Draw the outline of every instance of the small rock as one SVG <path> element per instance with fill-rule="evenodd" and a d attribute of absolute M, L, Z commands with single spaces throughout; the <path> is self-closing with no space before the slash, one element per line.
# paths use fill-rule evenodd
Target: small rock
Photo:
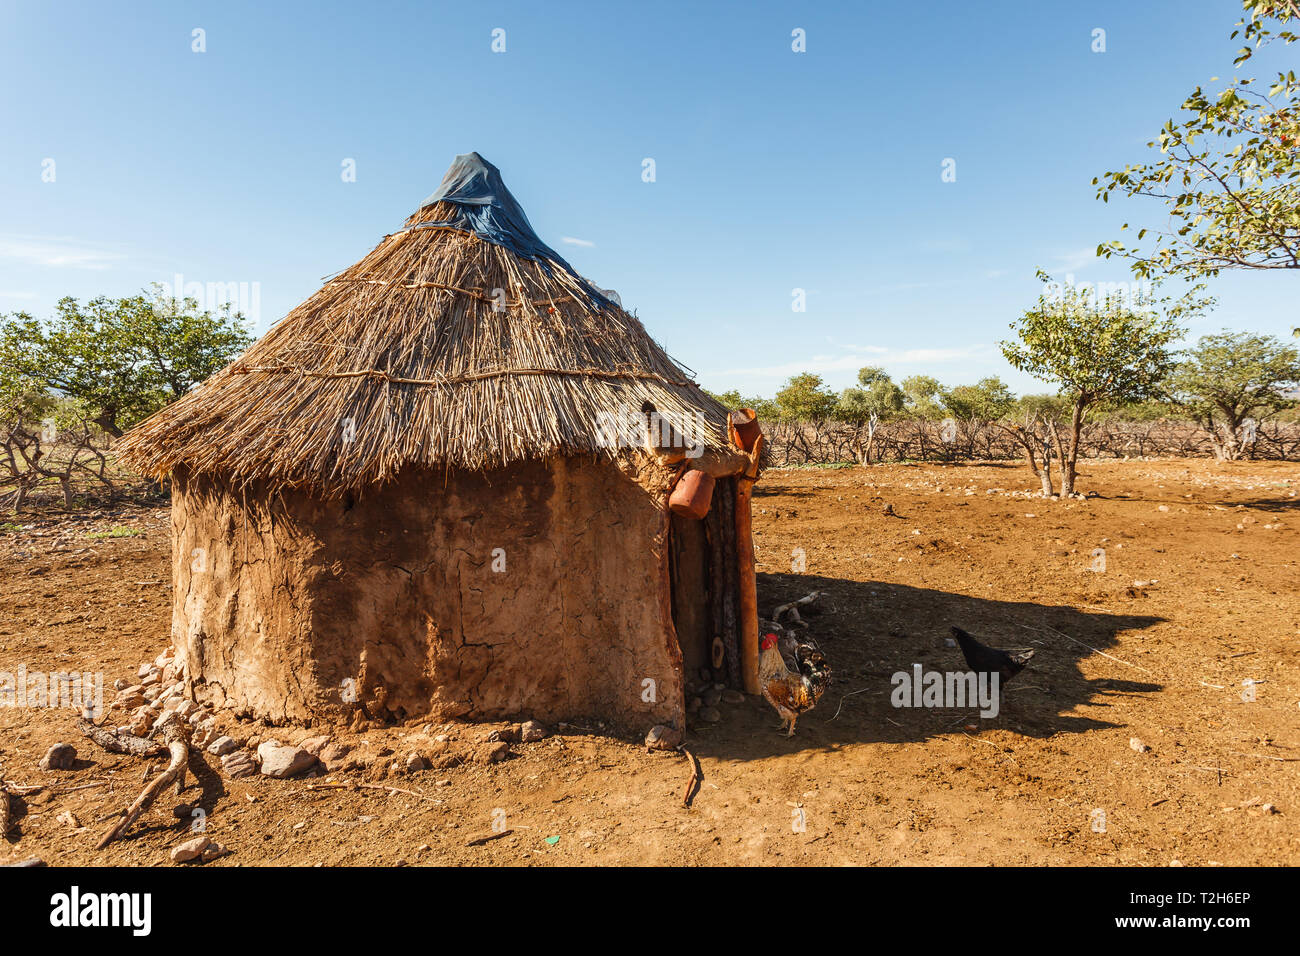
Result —
<path fill-rule="evenodd" d="M 1131 749 L 1138 753 L 1143 753 L 1148 752 L 1150 748 L 1139 738 L 1135 737 L 1130 739 L 1129 745 Z"/>
<path fill-rule="evenodd" d="M 281 745 L 276 741 L 266 741 L 258 747 L 258 755 L 261 759 L 261 773 L 276 779 L 285 779 L 304 772 L 317 762 L 317 758 L 301 748 Z"/>
<path fill-rule="evenodd" d="M 479 763 L 494 764 L 505 760 L 510 754 L 510 746 L 504 742 L 482 744 L 474 753 L 473 760 Z"/>
<path fill-rule="evenodd" d="M 699 713 L 699 718 L 703 721 L 710 723 L 718 723 L 722 718 L 721 712 L 716 707 L 702 707 Z"/>
<path fill-rule="evenodd" d="M 491 732 L 486 739 L 490 742 L 503 742 L 510 743 L 519 742 L 521 731 L 519 726 L 512 725 L 507 727 L 498 729 Z"/>
<path fill-rule="evenodd" d="M 144 737 L 149 734 L 152 724 L 152 718 L 147 714 L 134 717 L 126 730 L 133 736 Z"/>
<path fill-rule="evenodd" d="M 645 740 L 645 745 L 648 750 L 673 750 L 682 742 L 683 736 L 681 731 L 666 725 L 661 724 L 653 727 L 647 734 Z"/>
<path fill-rule="evenodd" d="M 173 848 L 170 854 L 170 858 L 173 863 L 179 863 L 188 862 L 201 857 L 212 844 L 211 838 L 204 836 L 200 836 L 180 844 Z"/>
<path fill-rule="evenodd" d="M 546 726 L 535 720 L 528 720 L 521 725 L 519 738 L 522 743 L 536 742 L 545 739 L 551 735 Z"/>
<path fill-rule="evenodd" d="M 687 705 L 687 712 L 693 714 L 698 711 L 702 705 L 702 701 L 700 697 L 694 696 L 689 701 Z"/>
<path fill-rule="evenodd" d="M 715 687 L 707 690 L 701 696 L 704 705 L 712 707 L 717 705 L 722 700 L 722 691 Z"/>
<path fill-rule="evenodd" d="M 257 766 L 250 754 L 244 750 L 237 750 L 223 756 L 221 760 L 222 770 L 233 779 L 249 776 L 257 772 Z"/>
<path fill-rule="evenodd" d="M 415 772 L 429 769 L 430 765 L 428 761 L 421 755 L 417 753 L 412 753 L 406 758 L 405 768 L 407 772 Z"/>
<path fill-rule="evenodd" d="M 352 749 L 349 745 L 338 742 L 330 742 L 321 749 L 317 756 L 328 772 L 338 772 L 346 765 L 348 755 Z"/>
<path fill-rule="evenodd" d="M 727 689 L 722 692 L 722 701 L 729 704 L 739 704 L 745 702 L 745 695 L 740 691 L 732 689 Z"/>
<path fill-rule="evenodd" d="M 72 811 L 68 810 L 61 813 L 56 817 L 56 821 L 74 829 L 78 829 L 82 827 L 82 823 Z"/>
<path fill-rule="evenodd" d="M 312 755 L 319 757 L 321 753 L 331 741 L 330 735 L 321 735 L 307 738 L 301 741 L 298 746 L 303 750 Z"/>
<path fill-rule="evenodd" d="M 58 743 L 50 747 L 39 763 L 40 770 L 67 770 L 72 768 L 77 756 L 75 748 L 71 745 L 64 743 Z"/>
<path fill-rule="evenodd" d="M 206 863 L 234 852 L 218 843 L 212 842 L 202 851 L 201 862 Z"/>
<path fill-rule="evenodd" d="M 224 756 L 238 749 L 238 744 L 233 738 L 224 735 L 219 737 L 208 745 L 206 749 L 210 753 L 217 756 Z"/>

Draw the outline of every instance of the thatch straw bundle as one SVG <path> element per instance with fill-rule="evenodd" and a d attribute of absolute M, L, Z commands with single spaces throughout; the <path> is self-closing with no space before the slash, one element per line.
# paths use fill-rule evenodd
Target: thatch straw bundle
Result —
<path fill-rule="evenodd" d="M 666 419 L 687 428 L 702 420 L 707 427 L 691 436 L 707 449 L 727 449 L 726 410 L 695 386 L 627 311 L 591 293 L 591 287 L 558 262 L 530 260 L 469 232 L 420 224 L 449 220 L 456 211 L 440 201 L 419 210 L 361 261 L 332 279 L 273 328 L 239 360 L 131 431 L 119 444 L 124 463 L 157 478 L 182 467 L 198 473 L 220 473 L 242 482 L 260 479 L 336 492 L 388 480 L 408 466 L 490 469 L 525 459 L 589 453 L 614 457 L 601 418 L 651 406 Z"/>

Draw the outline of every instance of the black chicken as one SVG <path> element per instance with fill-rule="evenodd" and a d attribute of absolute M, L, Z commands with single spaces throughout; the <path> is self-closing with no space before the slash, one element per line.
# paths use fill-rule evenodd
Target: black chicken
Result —
<path fill-rule="evenodd" d="M 1036 652 L 1032 649 L 1022 650 L 1012 653 L 984 645 L 959 627 L 953 626 L 951 631 L 957 641 L 970 668 L 977 673 L 988 673 L 997 672 L 1000 676 L 1000 684 L 1005 685 L 1024 668 Z"/>

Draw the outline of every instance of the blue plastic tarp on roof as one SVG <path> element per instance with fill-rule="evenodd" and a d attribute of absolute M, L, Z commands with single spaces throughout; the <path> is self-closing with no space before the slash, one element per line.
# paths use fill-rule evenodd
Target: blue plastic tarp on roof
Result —
<path fill-rule="evenodd" d="M 421 204 L 421 208 L 440 202 L 454 206 L 457 211 L 455 218 L 417 224 L 417 228 L 452 228 L 473 233 L 482 239 L 504 247 L 524 258 L 547 265 L 547 259 L 567 270 L 598 303 L 611 301 L 581 276 L 554 250 L 545 244 L 534 231 L 523 210 L 505 185 L 498 168 L 473 151 L 456 157 L 438 189 Z"/>

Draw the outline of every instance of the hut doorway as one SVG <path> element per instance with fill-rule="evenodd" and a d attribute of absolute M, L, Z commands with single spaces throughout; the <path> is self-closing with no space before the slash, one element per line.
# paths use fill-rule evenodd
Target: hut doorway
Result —
<path fill-rule="evenodd" d="M 738 569 L 736 563 L 734 512 L 735 479 L 725 478 L 717 481 L 710 510 L 702 521 L 671 513 L 669 540 L 670 572 L 673 621 L 681 652 L 686 682 L 695 683 L 707 677 L 738 689 L 742 686 L 737 647 Z"/>

